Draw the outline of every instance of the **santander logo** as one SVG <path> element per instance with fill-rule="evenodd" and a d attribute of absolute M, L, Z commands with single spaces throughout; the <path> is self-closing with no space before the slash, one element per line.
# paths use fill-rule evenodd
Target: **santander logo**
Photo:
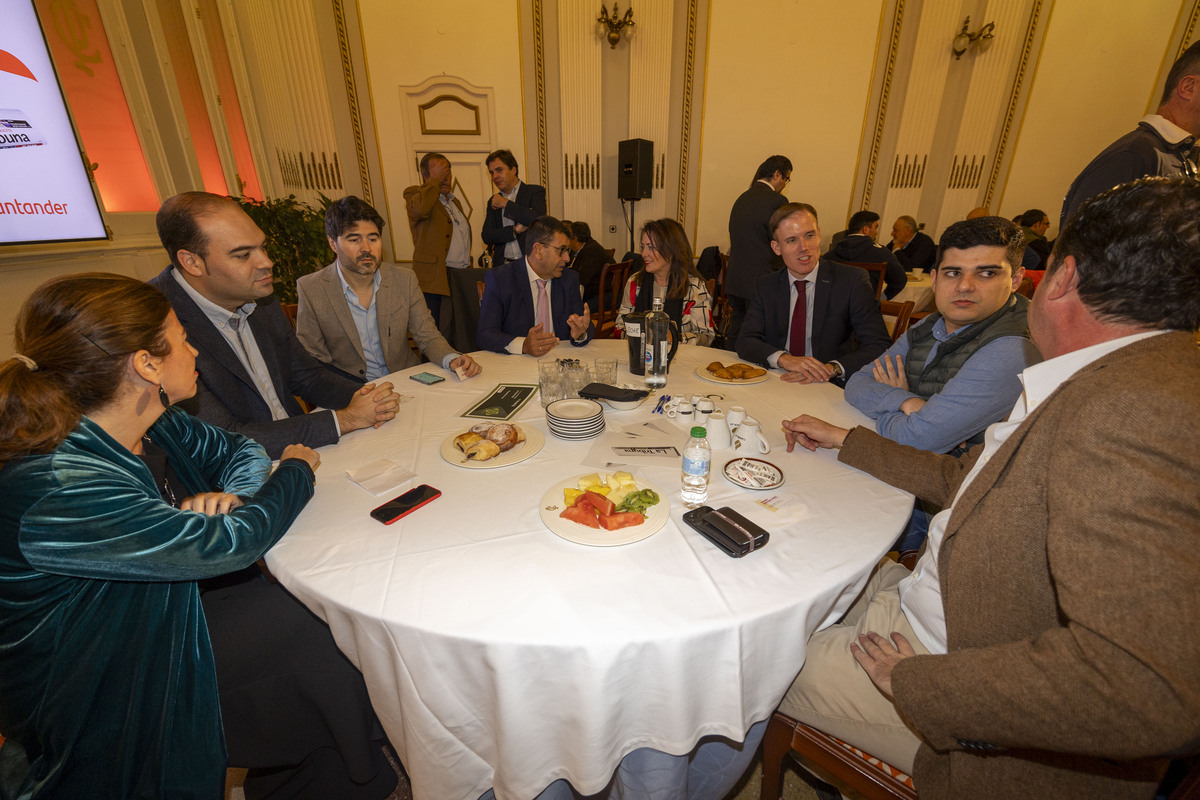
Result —
<path fill-rule="evenodd" d="M 4 50 L 0 50 L 0 72 L 7 72 L 21 77 L 25 77 L 37 81 L 34 75 L 25 64 L 12 54 Z"/>

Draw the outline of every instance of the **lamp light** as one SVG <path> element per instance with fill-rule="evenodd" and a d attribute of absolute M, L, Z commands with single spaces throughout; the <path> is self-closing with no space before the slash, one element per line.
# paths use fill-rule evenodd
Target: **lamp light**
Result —
<path fill-rule="evenodd" d="M 611 49 L 615 49 L 620 40 L 622 29 L 626 27 L 634 28 L 633 9 L 629 7 L 623 16 L 619 15 L 618 5 L 615 1 L 611 17 L 603 4 L 599 16 L 596 21 L 607 26 L 607 38 Z"/>
<path fill-rule="evenodd" d="M 966 52 L 970 44 L 974 43 L 980 52 L 986 52 L 990 47 L 994 38 L 995 22 L 989 22 L 973 33 L 969 31 L 970 17 L 966 16 L 961 31 L 953 38 L 952 51 L 956 60 L 960 59 Z"/>

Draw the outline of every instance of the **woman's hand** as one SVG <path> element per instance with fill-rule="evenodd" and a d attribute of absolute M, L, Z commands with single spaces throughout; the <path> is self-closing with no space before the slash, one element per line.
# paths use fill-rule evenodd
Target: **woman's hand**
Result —
<path fill-rule="evenodd" d="M 320 462 L 320 455 L 314 450 L 306 446 L 298 444 L 293 444 L 286 447 L 282 452 L 280 459 L 282 461 L 291 458 L 295 458 L 305 461 L 310 467 L 315 472 Z"/>
<path fill-rule="evenodd" d="M 234 494 L 219 492 L 206 492 L 185 498 L 179 506 L 181 510 L 194 511 L 209 516 L 226 514 L 242 505 L 242 500 Z"/>

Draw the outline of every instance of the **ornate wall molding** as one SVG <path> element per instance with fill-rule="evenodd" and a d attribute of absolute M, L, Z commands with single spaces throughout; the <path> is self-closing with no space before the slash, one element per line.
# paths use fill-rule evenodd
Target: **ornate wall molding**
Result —
<path fill-rule="evenodd" d="M 421 132 L 424 135 L 468 135 L 477 136 L 481 135 L 480 109 L 478 105 L 471 104 L 454 95 L 442 94 L 418 106 Z M 440 123 L 431 121 L 434 113 L 442 103 L 453 103 L 467 110 L 474 123 L 456 127 L 444 126 L 445 118 L 453 114 L 443 114 L 443 121 Z M 441 123 L 442 127 L 434 127 Z"/>
<path fill-rule="evenodd" d="M 1185 29 L 1176 58 L 1177 60 L 1194 40 L 1198 24 L 1200 24 L 1200 0 L 1196 0 L 1193 5 L 1192 11 Z"/>
<path fill-rule="evenodd" d="M 905 4 L 905 0 L 897 0 L 886 61 L 884 67 L 884 74 L 876 120 L 868 162 L 864 186 L 864 192 L 861 208 L 865 209 L 870 207 L 872 191 L 884 134 L 887 111 L 900 42 L 900 36 Z"/>
<path fill-rule="evenodd" d="M 345 19 L 344 0 L 333 0 L 333 8 L 343 72 L 349 107 L 349 111 L 353 132 L 357 160 L 364 200 L 369 204 L 373 204 L 371 183 L 356 86 Z"/>
<path fill-rule="evenodd" d="M 1006 110 L 1000 135 L 992 162 L 992 167 L 982 205 L 989 208 L 993 199 L 1011 130 L 1020 102 L 1025 76 L 1033 46 L 1043 4 L 1043 0 L 1034 0 L 1016 73 Z"/>
<path fill-rule="evenodd" d="M 680 176 L 676 217 L 681 224 L 685 224 L 689 168 L 692 108 L 693 101 L 695 50 L 698 4 L 698 0 L 689 0 L 685 49 L 684 79 L 682 103 L 682 122 L 680 136 Z M 658 177 L 659 186 L 662 186 L 662 171 Z M 665 155 L 661 164 L 665 172 Z"/>
<path fill-rule="evenodd" d="M 541 183 L 546 184 L 549 174 L 548 147 L 547 129 L 545 55 L 543 1 L 534 0 L 532 7 L 534 48 L 535 94 L 537 121 L 538 157 L 539 161 Z"/>

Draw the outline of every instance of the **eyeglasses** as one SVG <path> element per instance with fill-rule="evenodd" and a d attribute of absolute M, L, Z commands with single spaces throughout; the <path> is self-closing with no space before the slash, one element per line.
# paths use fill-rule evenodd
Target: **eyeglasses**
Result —
<path fill-rule="evenodd" d="M 548 249 L 557 251 L 560 257 L 569 253 L 570 249 L 570 245 L 565 245 L 557 247 L 543 242 L 537 243 Z"/>

